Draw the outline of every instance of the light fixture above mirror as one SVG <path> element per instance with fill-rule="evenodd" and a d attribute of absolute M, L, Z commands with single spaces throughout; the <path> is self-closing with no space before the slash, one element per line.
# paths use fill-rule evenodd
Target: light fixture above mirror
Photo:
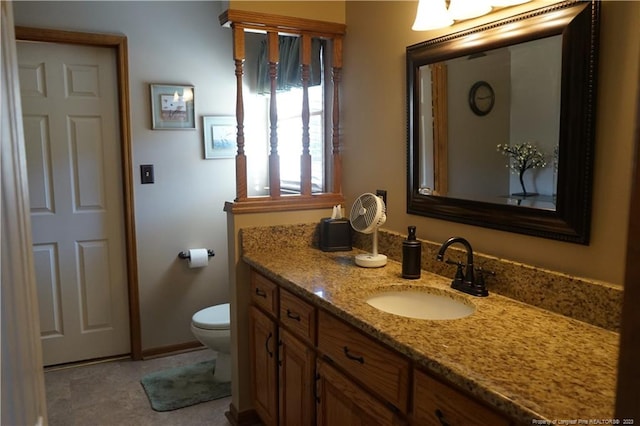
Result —
<path fill-rule="evenodd" d="M 532 0 L 419 0 L 415 20 L 411 30 L 418 31 L 424 31 L 451 26 L 454 22 L 478 17 L 489 13 L 495 8 L 499 8 L 528 2 Z"/>
<path fill-rule="evenodd" d="M 423 31 L 450 26 L 454 21 L 448 12 L 445 0 L 419 0 L 417 11 L 416 18 L 412 27 L 412 31 Z"/>
<path fill-rule="evenodd" d="M 484 15 L 490 12 L 493 9 L 487 0 L 450 0 L 448 11 L 454 20 L 466 20 Z"/>

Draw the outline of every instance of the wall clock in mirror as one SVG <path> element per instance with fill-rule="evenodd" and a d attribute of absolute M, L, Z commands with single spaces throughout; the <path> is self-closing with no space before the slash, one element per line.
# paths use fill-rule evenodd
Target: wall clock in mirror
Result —
<path fill-rule="evenodd" d="M 469 106 L 474 113 L 479 116 L 485 116 L 492 110 L 495 103 L 495 94 L 491 85 L 485 81 L 477 81 L 471 86 L 469 93 Z"/>

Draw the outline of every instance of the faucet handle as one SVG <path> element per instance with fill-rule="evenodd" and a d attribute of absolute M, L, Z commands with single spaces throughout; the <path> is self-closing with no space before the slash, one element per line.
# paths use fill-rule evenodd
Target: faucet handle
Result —
<path fill-rule="evenodd" d="M 475 281 L 474 286 L 479 296 L 487 296 L 488 294 L 485 283 L 485 274 L 488 274 L 494 276 L 497 274 L 492 271 L 486 270 L 479 266 L 475 268 L 477 273 L 475 276 Z"/>
<path fill-rule="evenodd" d="M 462 268 L 466 265 L 462 262 L 458 261 L 454 261 L 450 259 L 446 259 L 444 263 L 457 266 L 457 268 L 456 273 L 454 278 L 454 282 L 458 283 L 462 283 L 464 279 L 464 274 Z"/>
<path fill-rule="evenodd" d="M 477 273 L 477 280 L 481 280 L 484 281 L 484 278 L 485 274 L 488 274 L 492 276 L 494 276 L 497 274 L 493 271 L 488 270 L 484 269 L 482 266 L 478 266 L 474 268 Z"/>

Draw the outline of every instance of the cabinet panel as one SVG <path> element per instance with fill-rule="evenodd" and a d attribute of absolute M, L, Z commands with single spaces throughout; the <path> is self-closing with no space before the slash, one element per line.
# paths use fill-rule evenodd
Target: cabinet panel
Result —
<path fill-rule="evenodd" d="M 276 355 L 277 348 L 276 323 L 259 310 L 252 306 L 250 310 L 250 341 L 252 381 L 252 398 L 256 411 L 266 426 L 276 426 L 278 421 L 277 362 Z"/>
<path fill-rule="evenodd" d="M 313 350 L 284 329 L 280 329 L 280 336 L 281 340 L 279 361 L 280 359 L 279 376 L 280 407 L 279 416 L 281 425 L 313 425 L 315 403 L 314 402 L 313 387 L 315 383 L 314 373 L 315 369 L 315 355 Z"/>
<path fill-rule="evenodd" d="M 365 335 L 351 326 L 320 310 L 318 316 L 319 320 L 318 335 L 318 347 L 320 351 L 328 355 L 335 363 L 349 372 L 364 385 L 403 412 L 407 413 L 408 399 L 408 388 L 409 364 L 408 360 Z"/>
<path fill-rule="evenodd" d="M 313 306 L 287 291 L 280 288 L 280 322 L 299 337 L 315 346 L 315 323 L 316 325 L 315 309 Z"/>
<path fill-rule="evenodd" d="M 343 425 L 358 426 L 387 425 L 402 424 L 393 412 L 376 399 L 371 396 L 325 362 L 318 360 L 318 381 L 317 388 L 318 397 L 317 408 L 318 426 L 330 426 Z"/>
<path fill-rule="evenodd" d="M 439 426 L 444 424 L 452 426 L 483 426 L 487 425 L 498 426 L 506 426 L 510 424 L 508 420 L 497 414 L 454 389 L 444 384 L 419 370 L 414 370 L 414 425 Z"/>
<path fill-rule="evenodd" d="M 278 312 L 277 303 L 278 305 L 278 286 L 272 281 L 258 273 L 252 270 L 251 275 L 251 299 L 252 303 L 260 307 L 270 314 L 276 317 Z"/>

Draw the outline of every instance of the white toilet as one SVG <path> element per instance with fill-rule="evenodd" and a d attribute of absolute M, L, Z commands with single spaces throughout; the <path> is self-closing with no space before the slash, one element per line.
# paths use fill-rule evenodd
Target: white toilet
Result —
<path fill-rule="evenodd" d="M 231 380 L 230 351 L 230 320 L 229 303 L 209 307 L 201 310 L 195 313 L 192 318 L 191 329 L 195 337 L 203 344 L 217 353 L 216 363 L 214 376 L 218 381 L 227 382 Z"/>

